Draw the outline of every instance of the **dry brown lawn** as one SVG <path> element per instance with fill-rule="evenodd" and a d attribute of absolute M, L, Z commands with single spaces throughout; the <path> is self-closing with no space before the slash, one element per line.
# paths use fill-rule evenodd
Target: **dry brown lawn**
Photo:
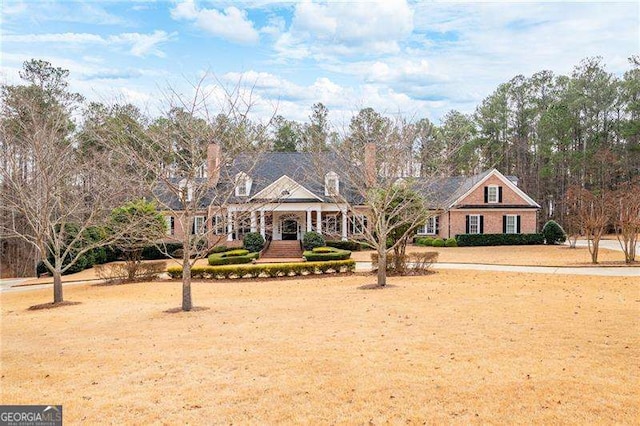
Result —
<path fill-rule="evenodd" d="M 411 245 L 407 247 L 407 252 L 437 251 L 439 255 L 438 262 L 490 264 L 499 265 L 544 266 L 598 266 L 592 264 L 588 247 L 579 247 L 572 249 L 567 246 L 549 246 L 545 245 L 523 246 L 460 247 L 447 247 L 443 248 L 415 246 Z M 625 266 L 623 252 L 611 250 L 601 248 L 599 252 L 599 265 L 616 266 Z M 371 251 L 353 252 L 352 257 L 359 261 L 370 261 Z"/>
<path fill-rule="evenodd" d="M 294 279 L 275 281 L 194 283 L 193 293 L 196 304 L 210 309 L 187 313 L 165 313 L 179 304 L 181 285 L 175 281 L 102 287 L 81 285 L 64 288 L 67 299 L 83 303 L 49 310 L 27 311 L 29 306 L 51 300 L 51 289 L 2 295 L 0 403 L 4 404 L 63 404 L 66 424 L 134 424 L 293 423 L 320 424 L 444 423 L 635 424 L 639 421 L 640 283 L 630 278 L 577 277 L 459 271 L 441 271 L 426 277 L 390 278 L 393 287 L 382 290 L 362 290 L 357 287 L 373 282 L 373 277 L 356 275 L 314 279 Z"/>

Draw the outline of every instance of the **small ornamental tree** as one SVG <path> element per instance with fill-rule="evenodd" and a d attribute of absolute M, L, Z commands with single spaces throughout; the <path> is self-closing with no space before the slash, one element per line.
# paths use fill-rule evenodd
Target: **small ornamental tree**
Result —
<path fill-rule="evenodd" d="M 166 223 L 162 215 L 158 212 L 155 204 L 143 200 L 132 201 L 124 205 L 113 210 L 110 219 L 110 228 L 114 231 L 119 232 L 122 237 L 113 245 L 122 252 L 125 262 L 125 266 L 129 280 L 134 279 L 137 271 L 141 262 L 143 249 L 150 244 L 158 242 L 166 233 Z"/>
<path fill-rule="evenodd" d="M 636 247 L 638 243 L 638 238 L 640 234 L 640 181 L 632 184 L 625 184 L 620 186 L 614 194 L 614 199 L 612 215 L 612 220 L 617 238 L 624 253 L 626 263 L 630 263 L 635 261 L 636 253 Z"/>
<path fill-rule="evenodd" d="M 553 220 L 550 220 L 545 223 L 542 230 L 542 233 L 545 239 L 545 243 L 549 245 L 555 245 L 564 243 L 566 240 L 566 234 L 562 227 L 558 223 Z"/>

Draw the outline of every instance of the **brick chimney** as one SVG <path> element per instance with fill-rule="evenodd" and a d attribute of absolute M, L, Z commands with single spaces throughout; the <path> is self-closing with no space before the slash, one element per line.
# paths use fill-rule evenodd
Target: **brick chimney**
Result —
<path fill-rule="evenodd" d="M 372 186 L 375 183 L 377 175 L 376 162 L 376 145 L 373 143 L 366 143 L 364 150 L 364 174 L 366 183 L 368 186 Z"/>
<path fill-rule="evenodd" d="M 215 186 L 218 182 L 220 176 L 221 158 L 221 151 L 220 146 L 216 143 L 208 143 L 207 150 L 207 171 L 208 181 L 210 186 Z"/>

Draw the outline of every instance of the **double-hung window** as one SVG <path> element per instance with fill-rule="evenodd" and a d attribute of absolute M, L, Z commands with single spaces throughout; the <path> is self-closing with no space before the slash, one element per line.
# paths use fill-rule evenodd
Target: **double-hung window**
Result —
<path fill-rule="evenodd" d="M 201 235 L 204 234 L 205 230 L 205 217 L 203 216 L 195 216 L 194 219 L 194 229 L 193 227 L 194 232 L 193 233 L 197 235 Z"/>
<path fill-rule="evenodd" d="M 481 233 L 480 224 L 481 218 L 480 220 L 480 215 L 469 215 L 469 222 L 468 233 L 471 234 L 479 234 Z"/>
<path fill-rule="evenodd" d="M 495 185 L 491 185 L 487 187 L 487 202 L 490 203 L 498 203 L 499 201 L 499 191 L 498 186 Z"/>
<path fill-rule="evenodd" d="M 508 234 L 513 234 L 517 233 L 517 216 L 515 215 L 506 215 L 505 224 L 505 233 Z"/>
<path fill-rule="evenodd" d="M 433 216 L 433 217 L 428 218 L 426 223 L 425 224 L 421 229 L 420 233 L 428 235 L 433 235 L 437 234 L 437 216 Z"/>

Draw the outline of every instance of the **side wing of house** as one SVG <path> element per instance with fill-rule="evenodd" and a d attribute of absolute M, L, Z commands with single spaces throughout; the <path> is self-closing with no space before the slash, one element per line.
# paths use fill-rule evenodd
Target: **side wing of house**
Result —
<path fill-rule="evenodd" d="M 537 213 L 540 207 L 537 203 L 510 180 L 495 169 L 487 174 L 451 203 L 442 215 L 443 230 L 447 237 L 468 233 L 493 234 L 516 233 L 535 233 L 537 229 Z"/>

